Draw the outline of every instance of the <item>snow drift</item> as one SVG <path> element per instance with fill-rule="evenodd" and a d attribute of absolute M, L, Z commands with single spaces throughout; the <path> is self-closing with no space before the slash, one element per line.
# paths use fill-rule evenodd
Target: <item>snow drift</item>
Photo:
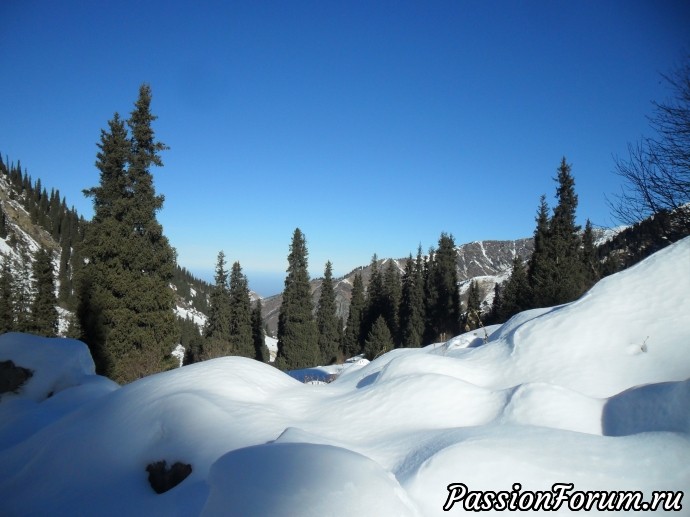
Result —
<path fill-rule="evenodd" d="M 348 363 L 331 384 L 306 385 L 268 365 L 237 357 L 221 358 L 145 378 L 122 387 L 96 375 L 86 347 L 80 342 L 15 334 L 0 335 L 0 358 L 32 370 L 35 374 L 15 393 L 2 394 L 0 413 L 0 515 L 36 515 L 442 515 L 451 483 L 462 483 L 472 490 L 510 491 L 516 482 L 526 490 L 549 490 L 554 483 L 573 483 L 576 490 L 638 490 L 650 501 L 653 491 L 683 491 L 690 486 L 690 238 L 686 238 L 630 269 L 601 281 L 578 301 L 563 306 L 523 312 L 492 333 L 487 343 L 472 334 L 421 349 L 397 349 L 371 362 Z M 147 483 L 146 466 L 157 461 L 190 463 L 192 474 L 171 490 L 159 495 Z M 690 515 L 690 502 L 684 500 L 680 514 Z M 450 512 L 463 513 L 460 502 Z"/>

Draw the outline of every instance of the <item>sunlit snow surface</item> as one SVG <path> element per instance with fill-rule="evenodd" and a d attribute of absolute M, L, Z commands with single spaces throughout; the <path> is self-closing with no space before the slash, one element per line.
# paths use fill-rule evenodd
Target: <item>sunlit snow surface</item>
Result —
<path fill-rule="evenodd" d="M 510 491 L 515 482 L 527 490 L 549 490 L 554 483 L 574 483 L 576 490 L 643 490 L 647 500 L 653 490 L 690 491 L 690 237 L 654 255 L 633 268 L 605 279 L 572 305 L 524 312 L 493 332 L 486 344 L 481 331 L 421 349 L 397 349 L 369 363 L 362 361 L 317 371 L 340 374 L 331 384 L 304 384 L 270 366 L 239 357 L 221 358 L 152 376 L 122 387 L 96 375 L 86 347 L 77 341 L 44 339 L 18 334 L 0 335 L 0 361 L 9 359 L 36 372 L 19 394 L 4 394 L 0 406 L 0 515 L 160 515 L 415 516 L 463 514 L 460 504 L 443 513 L 450 483 L 464 483 L 471 490 Z M 194 472 L 176 488 L 158 496 L 147 483 L 146 465 L 157 460 L 190 463 Z M 690 494 L 684 497 L 682 510 L 674 515 L 690 515 Z"/>

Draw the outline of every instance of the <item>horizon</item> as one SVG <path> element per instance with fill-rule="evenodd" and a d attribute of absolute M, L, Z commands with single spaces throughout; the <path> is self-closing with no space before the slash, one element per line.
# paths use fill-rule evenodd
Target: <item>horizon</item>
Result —
<path fill-rule="evenodd" d="M 441 232 L 451 233 L 458 244 L 480 240 L 511 240 L 531 236 L 541 194 L 554 206 L 555 173 L 563 155 L 571 166 L 579 199 L 578 223 L 607 227 L 616 225 L 605 200 L 620 190 L 621 180 L 614 173 L 615 157 L 626 158 L 628 145 L 651 133 L 647 120 L 655 101 L 663 102 L 670 93 L 659 74 L 670 73 L 690 50 L 690 5 L 682 1 L 564 5 L 541 0 L 519 5 L 510 2 L 337 4 L 268 2 L 231 5 L 124 1 L 113 4 L 40 1 L 2 4 L 0 14 L 7 23 L 0 40 L 7 78 L 0 86 L 0 152 L 59 193 L 88 220 L 92 214 L 91 202 L 80 191 L 97 185 L 96 142 L 115 111 L 128 118 L 141 83 L 151 84 L 155 137 L 171 147 L 161 155 L 165 167 L 152 169 L 157 193 L 166 197 L 158 217 L 182 267 L 205 280 L 212 280 L 218 251 L 223 250 L 229 263 L 239 261 L 254 291 L 266 297 L 282 291 L 291 234 L 298 226 L 306 236 L 311 278 L 321 278 L 326 260 L 332 261 L 334 278 L 369 263 L 372 256 L 400 258 L 435 245 Z"/>

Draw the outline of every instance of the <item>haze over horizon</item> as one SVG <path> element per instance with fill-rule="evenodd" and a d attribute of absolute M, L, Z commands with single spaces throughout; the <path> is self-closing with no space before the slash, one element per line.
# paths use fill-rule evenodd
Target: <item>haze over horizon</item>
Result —
<path fill-rule="evenodd" d="M 540 195 L 545 193 L 553 206 L 555 172 L 563 155 L 571 165 L 579 198 L 578 223 L 615 226 L 604 197 L 618 192 L 621 180 L 613 173 L 615 156 L 627 156 L 627 145 L 650 133 L 647 121 L 655 101 L 664 101 L 670 93 L 659 74 L 669 73 L 690 50 L 690 3 L 644 1 L 564 4 L 545 1 L 395 3 L 255 2 L 241 3 L 38 1 L 0 4 L 4 28 L 0 41 L 6 80 L 0 84 L 0 153 L 20 163 L 49 189 L 54 187 L 87 219 L 92 215 L 91 203 L 81 191 L 97 184 L 96 143 L 115 110 L 127 118 L 143 81 L 152 85 L 156 137 L 171 148 L 162 154 L 164 167 L 153 170 L 157 191 L 167 199 L 158 216 L 182 266 L 211 281 L 218 251 L 224 250 L 229 263 L 239 259 L 254 291 L 266 296 L 281 292 L 291 234 L 298 226 L 306 235 L 311 276 L 321 277 L 326 260 L 332 260 L 336 277 L 368 263 L 372 255 L 398 258 L 435 245 L 441 232 L 453 233 L 457 244 L 484 239 L 513 239 L 531 236 Z"/>

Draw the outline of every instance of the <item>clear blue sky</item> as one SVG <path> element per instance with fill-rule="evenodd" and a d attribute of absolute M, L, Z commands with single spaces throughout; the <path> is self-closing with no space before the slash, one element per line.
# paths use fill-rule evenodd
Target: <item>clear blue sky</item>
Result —
<path fill-rule="evenodd" d="M 292 231 L 299 226 L 306 235 L 312 276 L 320 276 L 329 258 L 337 276 L 369 261 L 372 255 L 401 257 L 436 244 L 441 231 L 452 233 L 457 243 L 483 239 L 509 239 L 532 235 L 540 194 L 553 200 L 555 171 L 563 155 L 571 163 L 580 202 L 578 216 L 599 225 L 613 225 L 604 196 L 619 190 L 619 178 L 612 174 L 615 154 L 625 156 L 627 144 L 647 133 L 651 102 L 669 95 L 658 74 L 670 71 L 690 48 L 690 1 L 470 1 L 428 2 L 324 1 L 226 1 L 0 1 L 0 152 L 23 165 L 48 188 L 54 187 L 88 219 L 93 209 L 80 190 L 96 185 L 99 179 L 94 163 L 100 131 L 116 111 L 128 117 L 142 82 L 152 85 L 156 136 L 171 147 L 163 154 L 164 168 L 153 170 L 157 191 L 167 198 L 159 217 L 183 267 L 210 279 L 218 251 L 223 248 L 230 262 L 239 260 L 254 289 L 266 296 L 281 290 Z"/>

